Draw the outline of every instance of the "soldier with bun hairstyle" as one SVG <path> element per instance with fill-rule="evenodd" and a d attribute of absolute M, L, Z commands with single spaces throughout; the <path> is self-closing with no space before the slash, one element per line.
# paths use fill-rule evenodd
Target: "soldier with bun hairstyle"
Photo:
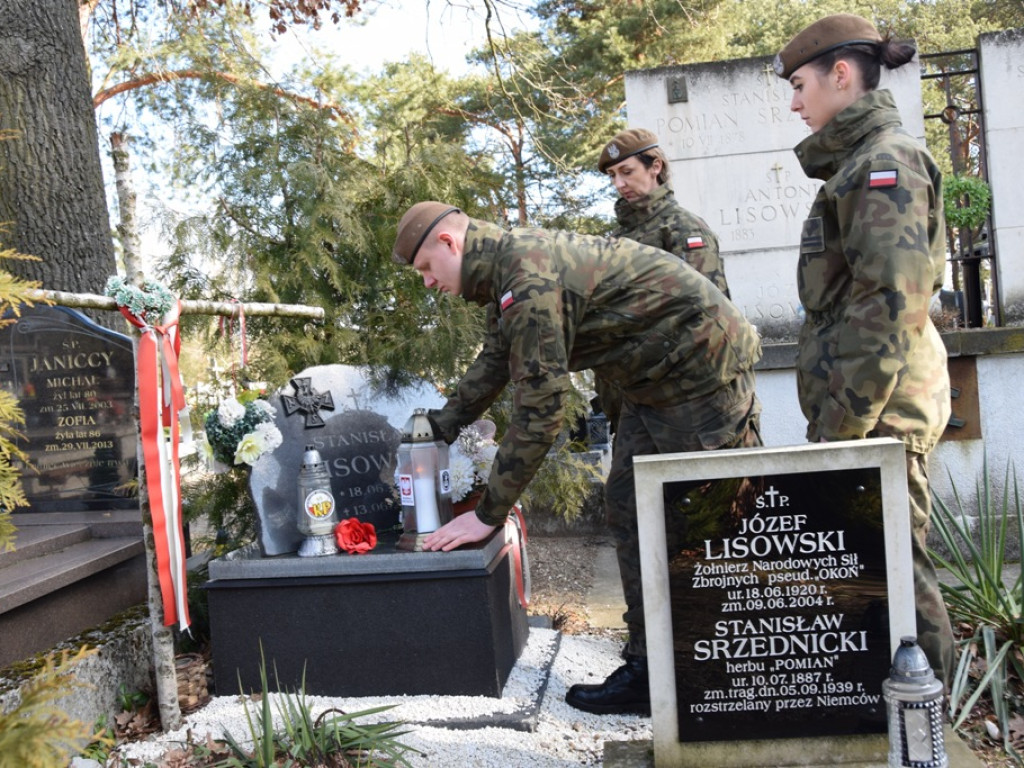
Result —
<path fill-rule="evenodd" d="M 775 72 L 794 87 L 791 105 L 813 132 L 794 149 L 807 176 L 824 181 L 803 226 L 797 272 L 799 296 L 806 314 L 798 342 L 798 397 L 808 423 L 807 438 L 815 442 L 891 436 L 905 443 L 911 514 L 918 640 L 937 676 L 948 684 L 954 668 L 954 645 L 950 623 L 926 547 L 932 505 L 926 464 L 950 417 L 950 394 L 945 347 L 928 313 L 932 297 L 942 284 L 946 258 L 941 173 L 925 147 L 903 129 L 891 92 L 877 89 L 882 65 L 892 70 L 913 60 L 915 47 L 883 37 L 870 21 L 848 13 L 823 18 L 798 33 L 774 59 Z"/>

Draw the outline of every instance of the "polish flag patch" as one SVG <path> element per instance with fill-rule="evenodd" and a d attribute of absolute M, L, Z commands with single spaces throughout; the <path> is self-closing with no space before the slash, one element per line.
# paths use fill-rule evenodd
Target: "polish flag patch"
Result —
<path fill-rule="evenodd" d="M 686 247 L 690 250 L 705 247 L 705 242 L 702 236 L 697 235 L 688 237 L 686 241 Z"/>
<path fill-rule="evenodd" d="M 885 170 L 883 171 L 873 171 L 869 173 L 868 188 L 889 188 L 897 186 L 898 182 L 898 170 Z"/>
<path fill-rule="evenodd" d="M 509 307 L 514 303 L 514 297 L 511 289 L 501 296 L 500 302 L 500 306 L 501 310 L 505 310 Z"/>

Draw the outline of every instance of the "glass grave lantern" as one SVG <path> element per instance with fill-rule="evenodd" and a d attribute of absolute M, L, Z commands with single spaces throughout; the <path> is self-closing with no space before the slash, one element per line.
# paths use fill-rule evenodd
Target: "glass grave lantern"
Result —
<path fill-rule="evenodd" d="M 894 657 L 889 677 L 881 684 L 888 714 L 889 747 L 888 768 L 948 768 L 949 762 L 944 743 L 943 684 L 935 676 L 923 651 L 911 635 L 902 638 Z"/>
<path fill-rule="evenodd" d="M 434 432 L 434 425 L 423 408 L 417 408 L 406 423 L 398 450 L 396 475 L 401 497 L 403 531 L 396 548 L 408 551 L 421 551 L 423 538 L 452 519 L 451 489 L 448 445 Z"/>

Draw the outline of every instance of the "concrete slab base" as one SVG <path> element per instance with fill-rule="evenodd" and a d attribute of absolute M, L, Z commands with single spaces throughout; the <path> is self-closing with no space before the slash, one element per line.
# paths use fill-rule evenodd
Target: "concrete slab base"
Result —
<path fill-rule="evenodd" d="M 741 743 L 723 743 L 716 745 L 717 749 L 704 752 L 697 762 L 676 764 L 665 766 L 655 764 L 653 740 L 604 742 L 603 768 L 713 768 L 717 766 L 744 766 L 748 768 L 831 768 L 839 764 L 844 768 L 887 768 L 886 754 L 888 749 L 886 736 L 880 736 L 876 751 L 882 758 L 875 761 L 839 762 L 834 758 L 824 762 L 795 761 L 786 757 L 785 741 L 780 741 L 779 761 L 767 766 L 755 765 L 743 761 L 743 748 Z M 945 731 L 945 744 L 950 768 L 985 768 L 983 764 L 947 724 Z M 720 760 L 715 759 L 714 752 L 720 752 Z M 827 747 L 816 754 L 828 753 Z M 813 756 L 808 755 L 808 760 L 814 760 Z"/>

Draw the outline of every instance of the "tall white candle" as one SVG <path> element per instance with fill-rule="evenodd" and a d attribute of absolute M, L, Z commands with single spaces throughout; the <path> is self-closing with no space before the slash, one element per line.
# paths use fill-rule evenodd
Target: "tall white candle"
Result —
<path fill-rule="evenodd" d="M 430 533 L 440 527 L 439 511 L 437 506 L 434 483 L 431 477 L 414 478 L 414 501 L 416 513 L 416 528 L 418 533 Z"/>

